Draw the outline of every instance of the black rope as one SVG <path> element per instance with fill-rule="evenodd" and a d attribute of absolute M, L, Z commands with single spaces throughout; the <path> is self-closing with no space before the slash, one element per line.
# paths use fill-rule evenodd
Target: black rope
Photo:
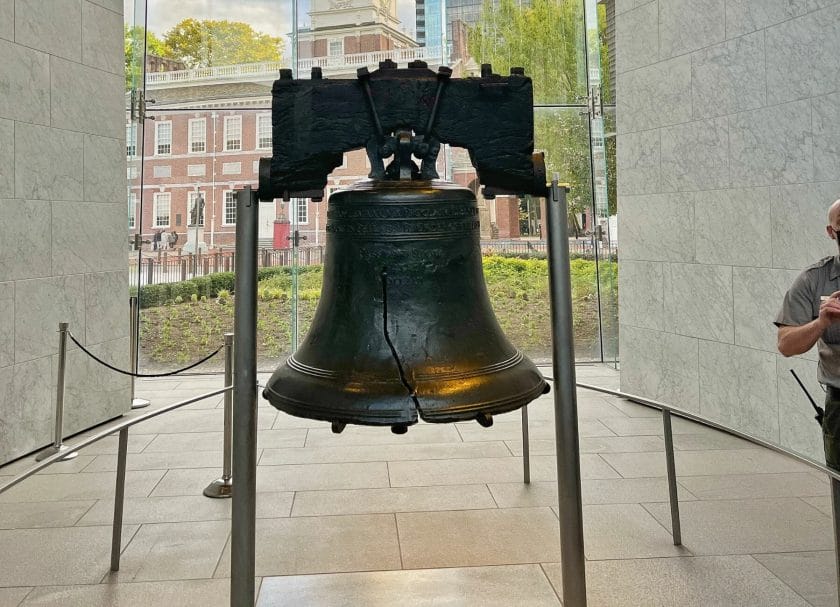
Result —
<path fill-rule="evenodd" d="M 220 352 L 224 346 L 220 346 L 215 351 L 194 363 L 181 369 L 165 373 L 149 374 L 134 373 L 117 368 L 99 358 L 87 349 L 68 331 L 69 337 L 79 348 L 89 356 L 102 365 L 116 372 L 129 376 L 149 378 L 171 376 L 186 371 L 199 365 L 205 362 Z"/>

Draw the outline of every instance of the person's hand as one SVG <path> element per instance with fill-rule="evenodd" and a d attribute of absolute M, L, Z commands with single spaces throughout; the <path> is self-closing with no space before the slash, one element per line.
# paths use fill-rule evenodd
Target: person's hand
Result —
<path fill-rule="evenodd" d="M 835 291 L 825 300 L 821 302 L 818 320 L 819 324 L 824 328 L 828 328 L 832 324 L 836 322 L 840 322 L 840 291 Z"/>

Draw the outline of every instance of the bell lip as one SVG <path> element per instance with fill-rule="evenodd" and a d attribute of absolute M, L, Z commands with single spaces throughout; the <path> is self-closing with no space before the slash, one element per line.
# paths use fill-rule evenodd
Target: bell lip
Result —
<path fill-rule="evenodd" d="M 483 403 L 471 403 L 459 406 L 448 405 L 445 409 L 441 409 L 444 413 L 437 416 L 434 409 L 427 412 L 420 406 L 419 411 L 420 417 L 424 422 L 433 423 L 450 423 L 471 420 L 480 414 L 497 415 L 514 411 L 529 404 L 543 394 L 547 383 L 541 376 L 538 384 L 531 388 L 515 396 L 496 401 L 491 401 Z M 418 396 L 418 400 L 422 403 L 422 396 Z"/>

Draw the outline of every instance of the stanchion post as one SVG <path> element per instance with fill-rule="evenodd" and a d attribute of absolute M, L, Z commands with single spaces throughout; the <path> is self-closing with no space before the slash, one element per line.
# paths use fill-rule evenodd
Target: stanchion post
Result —
<path fill-rule="evenodd" d="M 204 489 L 203 493 L 206 497 L 215 498 L 226 498 L 232 496 L 232 444 L 233 399 L 231 390 L 224 393 L 224 414 L 223 453 L 223 470 L 222 477 L 213 481 Z M 224 386 L 230 386 L 233 382 L 233 349 L 234 333 L 224 333 L 224 355 L 225 361 Z"/>
<path fill-rule="evenodd" d="M 67 343 L 68 322 L 59 322 L 59 336 L 58 359 L 55 414 L 54 441 L 52 445 L 39 453 L 36 457 L 36 461 L 41 461 L 54 454 L 69 450 L 67 446 L 63 445 L 63 423 Z M 73 451 L 66 454 L 60 461 L 66 461 L 76 457 L 78 452 Z"/>
<path fill-rule="evenodd" d="M 663 430 L 665 445 L 666 463 L 669 492 L 669 499 L 671 512 L 673 544 L 678 546 L 681 545 L 681 531 L 678 496 L 678 490 L 676 478 L 672 427 L 670 410 L 662 409 L 663 425 Z"/>
<path fill-rule="evenodd" d="M 838 601 L 840 601 L 840 481 L 832 477 L 830 482 L 831 484 L 831 494 L 832 516 L 834 537 L 835 553 L 835 570 L 836 576 Z"/>
<path fill-rule="evenodd" d="M 550 301 L 551 308 L 555 422 L 559 517 L 561 544 L 561 566 L 563 590 L 563 603 L 565 607 L 586 607 L 586 590 L 578 425 L 577 412 L 569 255 L 568 250 L 566 188 L 559 185 L 556 173 L 551 185 L 547 209 Z"/>
<path fill-rule="evenodd" d="M 121 545 L 121 537 L 124 507 L 125 484 L 127 459 L 128 427 L 121 429 L 119 433 L 117 467 L 114 510 L 112 533 L 111 562 L 111 572 L 118 572 L 120 567 Z"/>
<path fill-rule="evenodd" d="M 233 475 L 237 480 L 237 488 L 232 497 L 231 572 L 230 607 L 249 607 L 255 604 L 255 528 L 257 437 L 256 324 L 257 316 L 257 249 L 258 207 L 256 194 L 249 186 L 237 192 L 237 211 L 235 269 L 234 368 Z"/>
<path fill-rule="evenodd" d="M 526 484 L 530 484 L 530 452 L 529 433 L 528 410 L 527 404 L 521 408 L 522 435 L 523 449 L 523 482 Z"/>
<path fill-rule="evenodd" d="M 132 296 L 129 298 L 130 308 L 130 362 L 130 371 L 134 374 L 138 372 L 139 317 L 139 300 L 137 296 Z M 138 409 L 146 407 L 150 405 L 150 400 L 135 397 L 135 376 L 132 375 L 130 379 L 131 409 Z"/>

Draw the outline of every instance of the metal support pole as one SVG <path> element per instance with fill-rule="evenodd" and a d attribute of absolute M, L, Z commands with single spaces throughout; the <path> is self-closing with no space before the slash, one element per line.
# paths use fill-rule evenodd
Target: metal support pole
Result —
<path fill-rule="evenodd" d="M 130 306 L 130 369 L 133 374 L 138 372 L 139 317 L 139 301 L 137 296 L 132 296 L 129 298 Z M 130 381 L 131 409 L 139 409 L 150 405 L 150 400 L 135 397 L 135 378 L 132 374 Z"/>
<path fill-rule="evenodd" d="M 256 321 L 257 317 L 257 255 L 258 209 L 256 193 L 248 186 L 237 193 L 237 214 L 235 263 L 234 366 L 233 475 L 237 480 L 237 489 L 232 499 L 231 577 L 230 600 L 231 607 L 246 607 L 255 605 L 255 536 L 257 429 Z"/>
<path fill-rule="evenodd" d="M 114 510 L 112 537 L 111 560 L 111 571 L 115 572 L 119 571 L 121 551 L 121 537 L 124 507 L 126 468 L 128 436 L 128 426 L 120 430 L 119 434 L 117 467 Z"/>
<path fill-rule="evenodd" d="M 67 339 L 68 323 L 64 322 L 59 322 L 59 340 L 56 397 L 56 413 L 54 429 L 54 441 L 52 445 L 39 453 L 36 457 L 36 461 L 41 461 L 52 455 L 69 450 L 67 446 L 63 445 L 63 422 L 65 387 L 66 358 L 67 348 Z M 75 458 L 79 453 L 75 451 L 70 451 L 60 460 L 65 461 Z"/>
<path fill-rule="evenodd" d="M 669 499 L 671 512 L 673 544 L 678 546 L 681 545 L 681 532 L 678 497 L 678 491 L 676 478 L 671 415 L 669 410 L 663 408 L 662 412 L 665 446 L 666 462 L 669 492 Z"/>
<path fill-rule="evenodd" d="M 840 600 L 840 481 L 832 477 L 831 480 L 831 495 L 832 515 L 834 536 L 836 577 L 838 600 Z"/>
<path fill-rule="evenodd" d="M 572 316 L 572 309 L 569 254 L 568 250 L 566 188 L 558 185 L 558 177 L 555 173 L 547 208 L 549 268 L 549 283 L 551 307 L 555 422 L 559 517 L 561 540 L 561 564 L 563 591 L 563 603 L 565 607 L 586 607 L 585 563 L 581 495 L 581 484 Z"/>
<path fill-rule="evenodd" d="M 530 453 L 529 434 L 528 411 L 527 405 L 521 408 L 522 422 L 523 461 L 523 482 L 526 484 L 530 484 Z"/>
<path fill-rule="evenodd" d="M 231 497 L 232 491 L 231 451 L 232 429 L 232 393 L 229 391 L 224 393 L 224 423 L 223 446 L 223 472 L 222 477 L 213 481 L 204 489 L 203 493 L 206 497 L 217 498 L 224 498 Z M 233 347 L 234 333 L 224 333 L 224 356 L 225 360 L 224 383 L 225 387 L 233 384 Z"/>

